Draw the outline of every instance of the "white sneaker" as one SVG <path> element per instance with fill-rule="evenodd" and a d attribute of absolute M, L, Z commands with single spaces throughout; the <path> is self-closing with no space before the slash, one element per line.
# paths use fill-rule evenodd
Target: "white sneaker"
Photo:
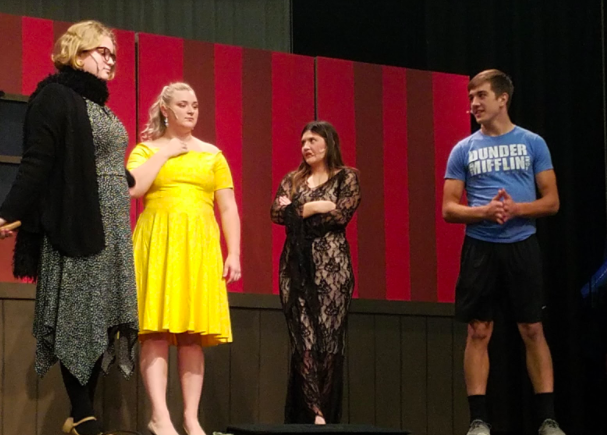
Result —
<path fill-rule="evenodd" d="M 467 435 L 490 435 L 490 428 L 488 424 L 481 420 L 477 419 L 471 422 Z M 546 434 L 539 434 L 542 435 L 548 435 L 548 434 L 552 435 L 550 432 Z M 557 435 L 556 432 L 554 435 Z"/>
<path fill-rule="evenodd" d="M 560 428 L 558 424 L 555 420 L 550 419 L 546 419 L 542 424 L 538 432 L 539 435 L 566 435 Z"/>

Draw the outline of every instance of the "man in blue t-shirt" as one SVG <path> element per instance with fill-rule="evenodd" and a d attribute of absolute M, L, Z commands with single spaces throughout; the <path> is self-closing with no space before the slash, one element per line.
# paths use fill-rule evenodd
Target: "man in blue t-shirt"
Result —
<path fill-rule="evenodd" d="M 443 217 L 448 223 L 466 223 L 466 236 L 462 250 L 460 273 L 456 289 L 456 318 L 469 324 L 464 361 L 464 368 L 471 418 L 468 435 L 490 435 L 485 397 L 489 368 L 488 345 L 493 329 L 493 317 L 496 306 L 505 303 L 510 305 L 525 345 L 529 375 L 534 388 L 539 430 L 539 435 L 564 435 L 555 420 L 554 414 L 552 361 L 541 323 L 543 300 L 541 256 L 535 234 L 535 218 L 556 214 L 559 208 L 559 201 L 556 179 L 547 145 L 540 136 L 513 124 L 507 114 L 514 89 L 510 78 L 499 70 L 486 70 L 475 76 L 468 84 L 470 111 L 480 125 L 480 130 L 459 142 L 451 151 L 445 176 L 443 204 Z M 468 205 L 460 203 L 465 190 Z"/>

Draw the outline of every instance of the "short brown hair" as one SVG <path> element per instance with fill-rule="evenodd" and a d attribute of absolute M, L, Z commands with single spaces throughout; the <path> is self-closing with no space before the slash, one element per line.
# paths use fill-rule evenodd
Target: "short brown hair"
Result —
<path fill-rule="evenodd" d="M 510 107 L 512 96 L 514 91 L 514 87 L 511 79 L 508 75 L 501 71 L 496 69 L 488 69 L 490 70 L 485 70 L 479 73 L 471 79 L 468 85 L 468 92 L 480 86 L 485 82 L 489 82 L 492 90 L 497 97 L 505 93 L 508 95 L 507 107 Z"/>
<path fill-rule="evenodd" d="M 51 59 L 58 70 L 62 69 L 65 66 L 69 66 L 75 69 L 82 69 L 82 64 L 78 57 L 82 53 L 94 49 L 98 47 L 103 37 L 108 36 L 114 45 L 114 50 L 116 50 L 116 39 L 112 30 L 101 23 L 93 20 L 89 20 L 76 23 L 69 27 L 67 31 L 60 37 L 56 41 Z M 114 77 L 116 64 L 111 65 L 110 79 Z"/>

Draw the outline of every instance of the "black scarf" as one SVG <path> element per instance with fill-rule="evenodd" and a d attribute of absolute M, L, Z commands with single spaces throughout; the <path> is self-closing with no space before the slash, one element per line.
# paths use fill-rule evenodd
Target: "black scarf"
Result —
<path fill-rule="evenodd" d="M 77 70 L 65 65 L 58 73 L 50 75 L 37 84 L 36 89 L 29 98 L 28 105 L 33 101 L 43 88 L 52 83 L 57 83 L 66 86 L 82 96 L 102 106 L 105 105 L 109 97 L 109 92 L 107 82 L 90 73 L 81 70 Z"/>
<path fill-rule="evenodd" d="M 64 66 L 58 73 L 49 76 L 40 82 L 29 100 L 24 127 L 24 163 L 27 157 L 28 169 L 18 174 L 17 179 L 0 210 L 0 216 L 8 220 L 21 220 L 23 225 L 17 234 L 14 256 L 13 273 L 18 278 L 37 280 L 42 239 L 45 234 L 53 247 L 63 255 L 74 257 L 90 256 L 99 253 L 105 246 L 105 238 L 100 211 L 92 129 L 83 97 L 104 106 L 109 96 L 107 83 L 90 73 Z M 28 149 L 34 142 L 39 150 L 46 150 L 54 156 L 53 161 L 39 157 L 40 153 L 28 155 Z M 50 176 L 43 187 L 35 173 L 46 173 Z M 40 128 L 47 129 L 52 133 L 40 136 Z"/>

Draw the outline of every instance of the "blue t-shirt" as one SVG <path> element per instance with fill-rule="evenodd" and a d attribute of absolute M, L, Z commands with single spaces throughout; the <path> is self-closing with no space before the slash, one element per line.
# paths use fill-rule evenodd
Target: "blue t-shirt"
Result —
<path fill-rule="evenodd" d="M 535 175 L 543 171 L 553 169 L 550 153 L 543 138 L 536 134 L 516 125 L 513 130 L 503 135 L 494 137 L 483 134 L 480 130 L 459 142 L 451 151 L 447 165 L 445 178 L 464 181 L 468 204 L 473 207 L 487 205 L 503 187 L 515 202 L 531 202 L 537 199 L 536 194 Z M 466 226 L 466 234 L 471 237 L 485 241 L 503 243 L 510 243 L 524 240 L 536 232 L 535 219 L 523 218 L 515 218 L 502 225 L 486 220 Z"/>

